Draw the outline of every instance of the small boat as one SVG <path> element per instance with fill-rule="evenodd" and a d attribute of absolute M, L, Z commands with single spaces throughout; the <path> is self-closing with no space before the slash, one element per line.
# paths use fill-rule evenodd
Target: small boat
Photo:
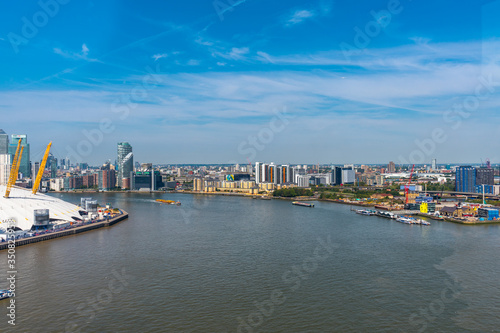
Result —
<path fill-rule="evenodd" d="M 176 205 L 180 206 L 181 204 L 178 200 L 177 202 L 172 200 L 156 199 L 157 202 L 164 203 L 172 205 Z"/>
<path fill-rule="evenodd" d="M 421 221 L 420 224 L 423 225 L 428 226 L 432 223 L 423 220 L 419 220 Z"/>
<path fill-rule="evenodd" d="M 9 290 L 0 290 L 0 300 L 6 299 L 12 297 L 12 295 Z"/>
<path fill-rule="evenodd" d="M 368 210 L 357 210 L 355 211 L 357 214 L 369 216 L 374 215 L 374 213 L 372 211 Z"/>
<path fill-rule="evenodd" d="M 296 205 L 306 207 L 312 207 L 310 208 L 314 207 L 314 204 L 310 203 L 307 203 L 295 201 L 291 203 L 294 205 Z"/>
<path fill-rule="evenodd" d="M 401 223 L 408 224 L 413 224 L 411 220 L 410 219 L 406 217 L 401 216 L 397 218 L 396 217 L 396 221 Z"/>

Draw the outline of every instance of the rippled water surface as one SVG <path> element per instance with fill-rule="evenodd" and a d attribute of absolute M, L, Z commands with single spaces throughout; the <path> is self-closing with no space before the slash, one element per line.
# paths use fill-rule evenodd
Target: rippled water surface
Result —
<path fill-rule="evenodd" d="M 466 226 L 434 221 L 430 227 L 412 226 L 381 218 L 356 215 L 348 206 L 317 202 L 315 208 L 292 206 L 289 201 L 180 194 L 93 194 L 102 203 L 108 202 L 129 212 L 131 218 L 112 227 L 17 248 L 16 329 L 8 328 L 6 312 L 7 301 L 1 301 L 0 331 L 41 332 L 356 332 L 500 332 L 500 230 L 498 226 Z M 182 206 L 170 206 L 155 202 L 156 197 L 182 201 Z M 0 265 L 0 280 L 6 281 L 6 254 L 3 250 Z M 69 202 L 79 203 L 80 194 L 55 194 Z M 8 284 L 0 281 L 1 289 Z"/>

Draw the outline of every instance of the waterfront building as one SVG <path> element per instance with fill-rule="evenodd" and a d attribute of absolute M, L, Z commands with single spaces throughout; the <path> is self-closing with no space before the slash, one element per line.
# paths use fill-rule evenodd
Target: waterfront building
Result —
<path fill-rule="evenodd" d="M 293 168 L 292 168 L 288 165 L 281 165 L 280 168 L 280 184 L 284 184 L 293 182 Z"/>
<path fill-rule="evenodd" d="M 8 154 L 9 142 L 9 138 L 7 134 L 1 129 L 0 130 L 0 154 Z"/>
<path fill-rule="evenodd" d="M 64 178 L 53 178 L 55 179 L 50 179 L 50 190 L 56 191 L 60 191 L 64 189 Z"/>
<path fill-rule="evenodd" d="M 0 154 L 0 185 L 6 185 L 8 181 L 10 173 L 11 165 L 11 155 L 9 154 Z"/>
<path fill-rule="evenodd" d="M 123 188 L 123 178 L 131 178 L 131 172 L 133 172 L 133 168 L 134 164 L 133 159 L 132 146 L 127 142 L 122 142 L 117 145 L 117 186 Z"/>
<path fill-rule="evenodd" d="M 193 189 L 194 191 L 203 192 L 204 190 L 204 182 L 202 177 L 195 177 L 193 181 Z"/>
<path fill-rule="evenodd" d="M 116 174 L 115 170 L 106 169 L 102 169 L 98 171 L 98 186 L 99 190 L 105 191 L 113 189 L 116 185 Z"/>
<path fill-rule="evenodd" d="M 278 184 L 278 177 L 277 166 L 273 163 L 271 163 L 268 168 L 268 170 L 267 181 L 271 183 Z"/>
<path fill-rule="evenodd" d="M 310 183 L 311 175 L 301 175 L 297 174 L 295 179 L 295 183 L 296 183 L 298 187 L 309 187 L 310 185 Z"/>
<path fill-rule="evenodd" d="M 37 218 L 37 210 L 43 209 L 47 216 L 47 220 L 56 224 L 63 222 L 68 224 L 85 218 L 85 215 L 80 214 L 81 208 L 73 204 L 64 201 L 53 196 L 48 196 L 39 192 L 35 195 L 29 190 L 13 187 L 9 198 L 5 198 L 0 194 L 0 225 L 5 225 L 4 223 L 12 219 L 16 221 L 16 227 L 25 230 L 29 230 L 38 225 L 39 221 Z M 0 184 L 0 193 L 5 193 L 6 186 Z"/>
<path fill-rule="evenodd" d="M 12 161 L 16 152 L 19 139 L 21 139 L 21 146 L 24 148 L 19 169 L 19 171 L 24 177 L 29 178 L 31 174 L 30 171 L 30 145 L 27 141 L 27 135 L 11 135 L 11 142 L 9 146 L 8 152 L 11 156 Z"/>
<path fill-rule="evenodd" d="M 139 171 L 134 173 L 132 178 L 131 185 L 131 189 L 139 191 L 154 191 L 158 190 L 164 186 L 160 172 L 161 171 L 155 171 L 149 170 L 151 171 Z"/>
<path fill-rule="evenodd" d="M 476 169 L 471 166 L 461 166 L 456 168 L 455 190 L 458 192 L 465 192 L 472 193 L 476 192 Z"/>

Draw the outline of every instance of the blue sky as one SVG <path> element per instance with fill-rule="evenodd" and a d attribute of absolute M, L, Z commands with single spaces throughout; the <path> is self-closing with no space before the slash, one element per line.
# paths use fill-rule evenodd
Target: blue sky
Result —
<path fill-rule="evenodd" d="M 133 146 L 136 161 L 159 163 L 217 163 L 266 161 L 280 163 L 378 163 L 411 161 L 429 163 L 433 157 L 440 162 L 479 162 L 488 158 L 499 164 L 500 102 L 499 32 L 500 1 L 339 1 L 325 0 L 303 1 L 222 0 L 212 1 L 52 1 L 9 3 L 0 20 L 0 97 L 1 127 L 9 134 L 27 133 L 32 146 L 32 160 L 39 159 L 46 144 L 52 140 L 54 155 L 97 164 L 116 157 L 116 142 L 127 141 Z M 432 137 L 435 130 L 442 131 L 439 141 Z M 276 118 L 285 109 L 286 119 Z"/>

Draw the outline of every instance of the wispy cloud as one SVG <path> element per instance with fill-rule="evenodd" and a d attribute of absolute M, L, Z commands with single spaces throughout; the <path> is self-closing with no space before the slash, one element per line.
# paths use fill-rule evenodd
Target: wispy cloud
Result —
<path fill-rule="evenodd" d="M 308 10 L 296 10 L 292 15 L 287 21 L 287 26 L 298 24 L 304 21 L 305 20 L 315 16 L 315 12 Z"/>
<path fill-rule="evenodd" d="M 187 63 L 188 66 L 198 66 L 200 65 L 200 61 L 195 59 L 190 59 Z"/>
<path fill-rule="evenodd" d="M 168 57 L 168 54 L 167 53 L 164 53 L 160 54 L 156 54 L 151 57 L 156 61 L 160 59 Z"/>
<path fill-rule="evenodd" d="M 238 47 L 234 47 L 228 52 L 213 52 L 213 56 L 216 56 L 221 57 L 225 59 L 232 60 L 242 60 L 246 59 L 246 56 L 250 53 L 250 49 L 248 47 L 236 48 Z"/>
<path fill-rule="evenodd" d="M 55 48 L 53 49 L 54 53 L 68 59 L 79 60 L 83 60 L 91 62 L 96 62 L 99 60 L 97 59 L 89 58 L 88 55 L 90 51 L 88 47 L 85 43 L 83 43 L 80 52 L 75 52 L 63 50 L 60 48 Z"/>

